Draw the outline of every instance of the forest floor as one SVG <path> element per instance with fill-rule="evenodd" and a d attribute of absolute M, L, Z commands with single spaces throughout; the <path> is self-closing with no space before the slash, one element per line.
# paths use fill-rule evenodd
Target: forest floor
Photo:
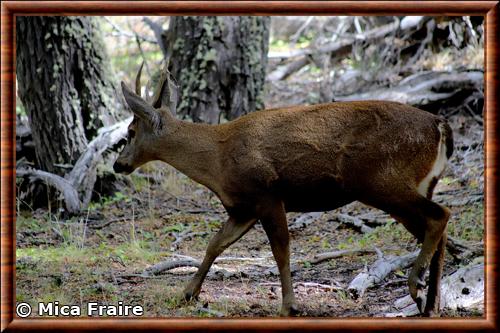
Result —
<path fill-rule="evenodd" d="M 104 197 L 84 214 L 68 219 L 58 218 L 57 209 L 26 211 L 19 211 L 17 218 L 17 243 L 16 300 L 30 303 L 34 308 L 40 302 L 58 301 L 62 304 L 84 304 L 90 301 L 144 305 L 145 316 L 184 317 L 257 317 L 278 315 L 281 302 L 281 290 L 268 240 L 259 222 L 241 239 L 224 252 L 203 285 L 199 300 L 187 303 L 179 302 L 181 291 L 197 268 L 184 267 L 173 269 L 162 275 L 145 277 L 140 274 L 150 266 L 169 259 L 183 259 L 187 256 L 201 260 L 210 239 L 227 217 L 219 200 L 210 192 L 167 165 L 155 162 L 147 165 L 123 179 L 123 188 L 112 197 Z M 395 312 L 394 301 L 408 294 L 407 279 L 409 268 L 393 272 L 381 283 L 356 300 L 349 295 L 347 287 L 354 277 L 378 258 L 376 253 L 345 256 L 315 264 L 310 262 L 314 255 L 335 250 L 380 250 L 384 255 L 402 255 L 416 250 L 419 246 L 409 233 L 385 213 L 358 203 L 353 203 L 334 211 L 310 215 L 288 214 L 291 236 L 291 261 L 299 267 L 293 275 L 295 292 L 302 316 L 351 317 L 385 316 Z M 483 243 L 483 176 L 484 170 L 482 125 L 473 118 L 457 114 L 448 119 L 455 135 L 455 152 L 446 173 L 435 190 L 435 200 L 451 208 L 452 213 L 448 228 L 449 235 L 472 244 Z M 285 100 L 293 105 L 310 101 L 315 81 L 296 80 L 295 84 L 273 83 L 267 106 L 278 106 Z M 339 213 L 357 217 L 368 226 L 367 231 L 351 227 L 338 219 Z M 482 311 L 444 311 L 443 317 L 483 316 Z M 460 268 L 447 252 L 444 275 L 448 275 Z"/>

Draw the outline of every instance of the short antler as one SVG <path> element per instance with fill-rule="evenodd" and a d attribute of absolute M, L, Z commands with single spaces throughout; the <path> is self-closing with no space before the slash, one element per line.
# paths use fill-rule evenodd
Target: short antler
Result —
<path fill-rule="evenodd" d="M 152 103 L 153 107 L 158 108 L 164 107 L 168 108 L 173 115 L 177 114 L 176 113 L 177 97 L 178 97 L 177 88 L 168 69 L 168 64 L 166 64 L 162 70 L 159 80 L 152 99 Z"/>
<path fill-rule="evenodd" d="M 140 85 L 142 70 L 144 65 L 144 61 L 143 61 L 138 71 L 135 82 L 135 90 L 137 95 L 141 96 L 141 83 Z"/>
<path fill-rule="evenodd" d="M 178 96 L 177 85 L 175 84 L 170 72 L 168 70 L 168 64 L 166 64 L 161 71 L 159 80 L 155 83 L 151 79 L 146 86 L 146 93 L 145 100 L 156 109 L 164 107 L 170 110 L 170 111 L 175 117 Z M 135 91 L 138 96 L 141 96 L 141 77 L 144 61 L 143 61 L 136 76 L 135 85 Z M 153 84 L 155 87 L 152 98 L 149 96 L 148 92 Z"/>

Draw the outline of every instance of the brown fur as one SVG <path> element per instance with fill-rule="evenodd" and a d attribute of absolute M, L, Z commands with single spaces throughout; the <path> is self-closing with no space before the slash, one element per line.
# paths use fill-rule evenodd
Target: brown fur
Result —
<path fill-rule="evenodd" d="M 257 219 L 261 220 L 268 236 L 279 268 L 283 287 L 283 315 L 293 314 L 296 310 L 289 269 L 288 233 L 285 212 L 290 211 L 302 212 L 331 210 L 355 200 L 377 207 L 397 217 L 424 245 L 410 277 L 410 292 L 423 312 L 424 303 L 421 282 L 441 239 L 449 214 L 447 209 L 418 194 L 416 188 L 430 171 L 436 158 L 441 137 L 438 126 L 443 120 L 429 113 L 400 103 L 380 101 L 344 102 L 282 108 L 256 112 L 221 125 L 194 124 L 176 119 L 166 110 L 156 110 L 161 116 L 162 129 L 156 134 L 151 129 L 151 123 L 137 116 L 129 128 L 136 136 L 125 148 L 115 165 L 116 170 L 130 172 L 150 160 L 161 160 L 170 164 L 194 180 L 208 187 L 220 198 L 230 217 L 225 227 L 216 236 L 209 246 L 206 257 L 197 274 L 185 291 L 185 298 L 196 296 L 212 262 L 222 251 L 245 233 Z M 442 252 L 433 261 L 432 304 L 426 307 L 426 314 L 436 311 L 436 295 L 439 291 L 439 279 L 442 268 Z M 149 114 L 154 110 L 128 89 L 123 89 L 128 105 L 149 109 L 139 115 Z M 447 154 L 451 155 L 452 145 L 451 129 L 445 124 Z M 432 191 L 437 179 L 432 181 Z"/>

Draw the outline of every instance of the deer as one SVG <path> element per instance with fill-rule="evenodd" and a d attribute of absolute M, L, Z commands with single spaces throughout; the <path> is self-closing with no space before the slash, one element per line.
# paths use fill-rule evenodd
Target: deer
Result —
<path fill-rule="evenodd" d="M 282 290 L 281 316 L 292 316 L 300 314 L 293 291 L 290 264 L 290 241 L 286 212 L 317 212 L 330 211 L 355 201 L 380 209 L 402 224 L 416 239 L 421 248 L 408 276 L 409 293 L 423 316 L 440 316 L 440 286 L 450 209 L 431 200 L 433 192 L 453 151 L 453 133 L 446 120 L 429 112 L 397 102 L 383 101 L 357 101 L 295 106 L 256 111 L 227 122 L 215 125 L 189 122 L 174 116 L 176 91 L 168 70 L 163 71 L 152 98 L 141 97 L 141 67 L 137 73 L 135 93 L 122 80 L 121 85 L 124 98 L 134 116 L 128 128 L 126 143 L 113 166 L 115 172 L 128 174 L 147 162 L 157 160 L 165 162 L 210 190 L 219 198 L 228 215 L 228 219 L 210 241 L 201 265 L 183 291 L 182 298 L 187 301 L 198 299 L 202 284 L 213 262 L 222 252 L 246 233 L 259 221 L 269 240 L 272 252 L 278 268 Z M 429 271 L 427 294 L 424 278 Z"/>

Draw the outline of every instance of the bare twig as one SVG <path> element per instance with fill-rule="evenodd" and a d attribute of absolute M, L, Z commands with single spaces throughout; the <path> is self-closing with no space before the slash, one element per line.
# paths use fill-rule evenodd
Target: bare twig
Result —
<path fill-rule="evenodd" d="M 307 19 L 291 37 L 290 35 L 290 40 L 293 44 L 297 42 L 304 30 L 312 23 L 315 18 L 314 16 L 309 16 Z"/>
<path fill-rule="evenodd" d="M 164 58 L 164 59 L 168 59 L 168 52 L 164 42 L 163 37 L 164 32 L 163 29 L 160 24 L 157 23 L 153 21 L 147 17 L 143 17 L 143 21 L 150 27 L 154 34 L 157 42 L 163 54 Z"/>
<path fill-rule="evenodd" d="M 373 253 L 376 251 L 374 250 L 361 250 L 357 249 L 359 250 L 342 250 L 330 252 L 322 253 L 314 255 L 312 259 L 309 262 L 312 264 L 317 264 L 327 260 L 334 259 L 345 256 L 358 255 L 363 255 Z"/>
<path fill-rule="evenodd" d="M 138 34 L 132 27 L 130 24 L 130 20 L 128 23 L 129 24 L 129 28 L 133 33 L 135 37 L 135 40 L 142 58 L 143 60 L 143 62 L 146 68 L 146 71 L 149 77 L 151 77 L 151 73 L 149 67 L 145 54 L 143 50 L 141 40 Z M 140 85 L 140 82 L 135 82 L 137 87 L 137 83 Z"/>
<path fill-rule="evenodd" d="M 137 36 L 125 30 L 113 22 L 109 19 L 109 18 L 105 17 L 104 18 L 108 24 L 110 24 L 112 28 L 116 33 L 118 35 L 130 38 L 138 38 L 143 41 L 155 44 L 157 44 L 157 41 L 146 36 L 137 35 Z"/>

